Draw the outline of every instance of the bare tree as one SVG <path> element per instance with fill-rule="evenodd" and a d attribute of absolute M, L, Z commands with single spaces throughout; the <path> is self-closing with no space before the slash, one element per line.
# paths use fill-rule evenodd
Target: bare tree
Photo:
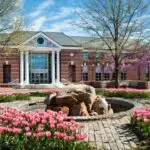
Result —
<path fill-rule="evenodd" d="M 123 60 L 130 55 L 135 55 L 139 49 L 139 45 L 141 41 L 145 39 L 145 33 L 144 31 L 145 27 L 145 23 L 143 19 L 142 18 L 148 6 L 144 1 L 145 0 L 87 0 L 84 4 L 84 8 L 79 15 L 80 19 L 80 23 L 77 25 L 93 34 L 94 33 L 107 47 L 107 49 L 110 53 L 114 60 L 115 66 L 115 87 L 118 88 L 119 86 L 119 77 L 120 65 Z"/>
<path fill-rule="evenodd" d="M 0 0 L 0 41 L 1 49 L 0 53 L 2 54 L 5 51 L 6 54 L 7 45 L 11 42 L 13 41 L 13 37 L 16 37 L 17 32 L 14 31 L 18 31 L 21 27 L 22 25 L 21 12 L 22 4 L 22 0 Z M 2 56 L 4 57 L 3 54 Z M 16 41 L 16 38 L 15 39 Z"/>

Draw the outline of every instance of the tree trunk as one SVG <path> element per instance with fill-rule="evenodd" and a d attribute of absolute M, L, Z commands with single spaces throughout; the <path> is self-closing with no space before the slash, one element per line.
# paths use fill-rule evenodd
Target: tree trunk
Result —
<path fill-rule="evenodd" d="M 115 61 L 115 88 L 119 88 L 119 63 L 117 58 Z"/>

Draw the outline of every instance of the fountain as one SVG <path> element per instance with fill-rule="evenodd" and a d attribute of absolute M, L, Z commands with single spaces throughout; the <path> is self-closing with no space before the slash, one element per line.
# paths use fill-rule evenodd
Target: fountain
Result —
<path fill-rule="evenodd" d="M 27 111 L 33 111 L 37 109 L 39 109 L 45 111 L 49 110 L 58 111 L 62 111 L 68 115 L 69 116 L 74 116 L 78 120 L 86 120 L 103 118 L 108 117 L 119 117 L 123 115 L 126 115 L 133 108 L 139 106 L 135 103 L 130 101 L 131 100 L 126 100 L 122 98 L 105 98 L 99 95 L 96 95 L 95 88 L 92 87 L 87 85 L 81 84 L 75 85 L 74 83 L 63 88 L 62 92 L 58 93 L 53 93 L 48 96 L 44 101 L 45 102 L 40 102 L 30 103 L 24 106 L 22 110 Z"/>
<path fill-rule="evenodd" d="M 74 85 L 76 84 L 73 84 L 66 86 L 61 93 L 58 94 L 54 93 L 50 95 L 45 99 L 46 109 L 47 110 L 49 109 L 55 111 L 62 111 L 68 115 L 71 116 L 89 116 L 98 115 L 114 113 L 113 112 L 112 108 L 111 110 L 111 105 L 106 102 L 105 98 L 96 95 L 95 88 L 92 87 L 87 85 L 82 84 Z"/>

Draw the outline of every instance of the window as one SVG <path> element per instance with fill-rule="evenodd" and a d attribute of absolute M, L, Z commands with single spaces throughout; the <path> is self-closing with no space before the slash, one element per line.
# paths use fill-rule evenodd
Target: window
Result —
<path fill-rule="evenodd" d="M 44 39 L 42 37 L 38 37 L 40 38 L 37 38 L 37 42 L 39 45 L 43 45 L 44 43 Z"/>
<path fill-rule="evenodd" d="M 88 60 L 89 56 L 88 57 L 88 52 L 84 52 L 82 55 L 82 59 L 84 60 Z"/>
<path fill-rule="evenodd" d="M 96 81 L 101 81 L 101 73 L 96 73 Z"/>
<path fill-rule="evenodd" d="M 110 76 L 110 74 L 108 73 L 104 73 L 104 78 L 105 80 L 109 80 Z"/>
<path fill-rule="evenodd" d="M 146 79 L 148 82 L 149 78 L 149 73 L 146 73 Z"/>
<path fill-rule="evenodd" d="M 125 72 L 121 72 L 121 80 L 126 80 L 127 78 L 127 73 Z"/>
<path fill-rule="evenodd" d="M 95 59 L 98 60 L 100 59 L 100 54 L 98 53 L 95 54 Z"/>
<path fill-rule="evenodd" d="M 88 81 L 88 73 L 83 73 L 82 75 L 83 81 Z"/>
<path fill-rule="evenodd" d="M 114 74 L 113 72 L 112 80 L 115 80 L 116 76 L 115 72 Z"/>
<path fill-rule="evenodd" d="M 96 72 L 95 70 L 96 74 L 96 81 L 100 81 L 101 79 L 101 67 L 99 63 L 96 67 Z"/>
<path fill-rule="evenodd" d="M 82 72 L 82 77 L 83 81 L 88 81 L 88 66 L 86 65 L 84 65 L 82 69 L 83 69 Z"/>

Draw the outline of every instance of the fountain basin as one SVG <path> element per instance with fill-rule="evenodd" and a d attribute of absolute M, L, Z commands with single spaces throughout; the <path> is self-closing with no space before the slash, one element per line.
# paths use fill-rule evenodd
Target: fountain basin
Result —
<path fill-rule="evenodd" d="M 142 105 L 136 102 L 135 103 L 133 99 L 131 102 L 131 100 L 120 98 L 106 98 L 107 101 L 110 105 L 111 103 L 111 106 L 114 112 L 114 114 L 108 115 L 109 114 L 104 115 L 90 116 L 74 116 L 77 121 L 95 120 L 99 119 L 112 118 L 120 118 L 129 114 L 133 108 L 137 108 L 142 106 Z M 45 106 L 44 102 L 38 102 L 30 103 L 30 102 L 27 104 L 22 106 L 21 109 L 21 110 L 26 111 L 36 111 L 38 109 L 42 111 L 45 111 L 46 104 Z"/>

